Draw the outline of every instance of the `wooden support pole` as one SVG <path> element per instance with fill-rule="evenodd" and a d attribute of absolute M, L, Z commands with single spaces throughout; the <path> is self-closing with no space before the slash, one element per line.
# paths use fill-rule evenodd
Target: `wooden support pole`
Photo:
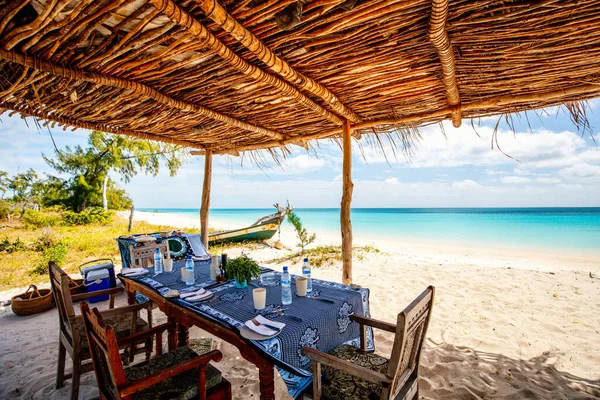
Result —
<path fill-rule="evenodd" d="M 351 212 L 351 204 L 353 188 L 351 177 L 352 158 L 351 143 L 352 139 L 350 125 L 349 121 L 345 120 L 343 126 L 342 138 L 343 144 L 343 187 L 340 218 L 341 225 L 342 247 L 342 282 L 345 284 L 352 284 L 352 235 Z"/>
<path fill-rule="evenodd" d="M 204 180 L 203 183 L 202 200 L 200 213 L 201 231 L 201 236 L 204 247 L 208 250 L 209 217 L 211 183 L 212 167 L 212 154 L 211 150 L 206 150 L 205 155 Z"/>

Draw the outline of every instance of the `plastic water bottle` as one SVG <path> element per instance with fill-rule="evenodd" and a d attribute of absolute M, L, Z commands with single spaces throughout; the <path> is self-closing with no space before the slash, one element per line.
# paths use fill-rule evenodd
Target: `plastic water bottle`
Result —
<path fill-rule="evenodd" d="M 186 285 L 190 286 L 194 285 L 195 281 L 194 268 L 194 263 L 191 255 L 188 255 L 185 265 L 186 273 Z"/>
<path fill-rule="evenodd" d="M 154 255 L 154 273 L 157 274 L 163 273 L 163 259 L 162 254 L 160 250 L 161 249 L 157 247 L 155 250 Z"/>
<path fill-rule="evenodd" d="M 281 287 L 282 305 L 288 305 L 292 303 L 291 279 L 287 266 L 283 266 L 283 273 L 281 279 Z"/>
<path fill-rule="evenodd" d="M 307 292 L 311 292 L 313 290 L 312 289 L 311 267 L 308 261 L 308 258 L 304 258 L 304 260 L 302 268 L 302 272 L 303 276 L 307 279 Z"/>

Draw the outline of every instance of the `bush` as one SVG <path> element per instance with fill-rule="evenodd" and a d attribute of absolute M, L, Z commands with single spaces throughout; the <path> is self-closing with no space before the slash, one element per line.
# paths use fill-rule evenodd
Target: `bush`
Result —
<path fill-rule="evenodd" d="M 39 275 L 48 273 L 48 263 L 52 261 L 59 265 L 63 264 L 65 260 L 67 252 L 67 246 L 64 242 L 60 241 L 59 242 L 51 246 L 44 249 L 42 253 L 37 260 L 34 268 L 33 273 Z"/>
<path fill-rule="evenodd" d="M 86 225 L 94 223 L 105 225 L 112 221 L 113 213 L 104 211 L 102 208 L 90 208 L 83 211 L 79 213 L 71 212 L 66 212 L 63 217 L 65 224 L 73 226 L 76 225 Z"/>
<path fill-rule="evenodd" d="M 5 237 L 1 242 L 0 240 L 0 252 L 5 251 L 3 252 L 12 253 L 19 251 L 23 251 L 27 249 L 25 244 L 18 238 L 13 242 L 11 243 L 9 238 Z"/>
<path fill-rule="evenodd" d="M 53 246 L 60 242 L 58 235 L 50 227 L 46 227 L 42 229 L 41 233 L 35 241 L 31 245 L 31 250 L 38 252 L 43 252 L 45 249 Z"/>
<path fill-rule="evenodd" d="M 22 221 L 27 225 L 37 228 L 55 226 L 59 224 L 61 220 L 60 214 L 53 212 L 49 212 L 39 211 L 28 209 L 23 216 Z"/>
<path fill-rule="evenodd" d="M 11 213 L 11 211 L 8 204 L 9 203 L 2 199 L 0 199 L 0 221 L 8 219 Z"/>

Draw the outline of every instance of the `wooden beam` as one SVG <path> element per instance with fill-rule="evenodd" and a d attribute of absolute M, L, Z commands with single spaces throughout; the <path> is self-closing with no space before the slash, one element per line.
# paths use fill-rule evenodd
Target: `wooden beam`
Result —
<path fill-rule="evenodd" d="M 449 6 L 449 0 L 432 0 L 432 9 L 428 27 L 428 36 L 430 41 L 437 50 L 442 66 L 442 80 L 446 94 L 448 103 L 452 111 L 452 121 L 454 126 L 458 128 L 461 124 L 461 102 L 456 79 L 456 71 L 455 60 L 453 50 L 446 28 Z"/>
<path fill-rule="evenodd" d="M 201 44 L 211 51 L 219 56 L 239 72 L 258 82 L 271 86 L 281 91 L 284 96 L 289 97 L 337 125 L 342 125 L 342 119 L 324 108 L 313 101 L 286 82 L 274 76 L 251 64 L 231 50 L 217 38 L 205 27 L 201 23 L 171 0 L 148 0 L 148 2 L 166 16 L 201 42 Z"/>
<path fill-rule="evenodd" d="M 461 105 L 463 112 L 475 111 L 478 115 L 472 115 L 468 118 L 476 118 L 480 116 L 487 116 L 496 115 L 492 113 L 482 113 L 481 110 L 492 108 L 518 107 L 511 112 L 521 111 L 525 109 L 531 109 L 535 103 L 547 103 L 537 107 L 540 108 L 560 104 L 564 99 L 570 97 L 577 97 L 581 99 L 590 99 L 600 96 L 600 83 L 591 83 L 581 85 L 575 85 L 569 88 L 548 92 L 526 94 L 517 96 L 511 95 L 494 97 Z M 432 123 L 451 118 L 453 112 L 452 108 L 442 108 L 431 112 L 425 112 L 397 118 L 389 118 L 366 121 L 350 126 L 353 131 L 366 129 L 379 126 L 421 123 L 424 120 Z M 276 140 L 225 149 L 212 146 L 213 154 L 220 154 L 235 150 L 239 152 L 265 149 L 284 146 L 289 144 L 293 144 L 299 140 L 306 141 L 340 137 L 342 133 L 341 127 L 308 135 L 290 137 L 280 141 Z"/>
<path fill-rule="evenodd" d="M 200 214 L 202 244 L 208 252 L 209 217 L 211 184 L 212 174 L 212 154 L 211 150 L 206 150 L 205 155 L 205 159 L 204 174 L 202 196 Z"/>
<path fill-rule="evenodd" d="M 285 61 L 274 53 L 258 38 L 233 17 L 227 11 L 217 0 L 195 0 L 195 4 L 199 6 L 207 17 L 247 48 L 251 52 L 272 71 L 284 78 L 288 82 L 313 95 L 320 98 L 340 115 L 345 118 L 353 122 L 359 122 L 360 118 L 357 114 L 344 104 L 332 93 L 327 88 L 317 81 L 298 72 Z"/>
<path fill-rule="evenodd" d="M 343 190 L 342 194 L 340 218 L 342 243 L 342 282 L 348 285 L 352 283 L 352 235 L 351 212 L 351 206 L 353 187 L 351 176 L 352 160 L 352 141 L 351 130 L 349 121 L 345 121 L 343 125 L 342 139 L 343 145 Z"/>
<path fill-rule="evenodd" d="M 113 87 L 129 90 L 139 95 L 143 98 L 149 98 L 158 102 L 183 111 L 192 112 L 200 115 L 240 129 L 270 137 L 281 141 L 285 137 L 281 133 L 245 122 L 196 104 L 183 101 L 170 97 L 148 86 L 132 80 L 127 80 L 109 75 L 61 66 L 42 59 L 14 51 L 10 51 L 0 48 L 0 58 L 21 65 L 40 71 L 64 78 L 74 80 L 80 80 Z"/>
<path fill-rule="evenodd" d="M 33 117 L 56 123 L 65 128 L 69 126 L 74 129 L 79 128 L 83 129 L 96 130 L 109 133 L 143 139 L 152 140 L 199 149 L 204 149 L 203 145 L 196 143 L 148 133 L 134 130 L 124 129 L 118 126 L 109 125 L 100 123 L 92 123 L 87 121 L 83 121 L 60 116 L 55 113 L 51 114 L 45 112 L 38 109 L 32 109 L 29 105 L 17 104 L 10 102 L 0 102 L 0 115 L 6 110 L 10 110 L 18 113 L 26 117 Z"/>

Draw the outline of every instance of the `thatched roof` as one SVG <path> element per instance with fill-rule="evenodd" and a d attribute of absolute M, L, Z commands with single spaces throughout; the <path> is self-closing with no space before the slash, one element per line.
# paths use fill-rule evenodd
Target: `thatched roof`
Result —
<path fill-rule="evenodd" d="M 217 153 L 270 147 L 293 143 L 302 145 L 309 139 L 338 136 L 343 122 L 348 119 L 356 135 L 437 122 L 449 118 L 458 126 L 462 119 L 527 110 L 600 96 L 600 2 L 596 0 L 493 1 L 489 0 L 359 0 L 149 0 L 0 0 L 0 109 L 16 111 L 67 126 L 87 128 L 183 144 Z"/>

